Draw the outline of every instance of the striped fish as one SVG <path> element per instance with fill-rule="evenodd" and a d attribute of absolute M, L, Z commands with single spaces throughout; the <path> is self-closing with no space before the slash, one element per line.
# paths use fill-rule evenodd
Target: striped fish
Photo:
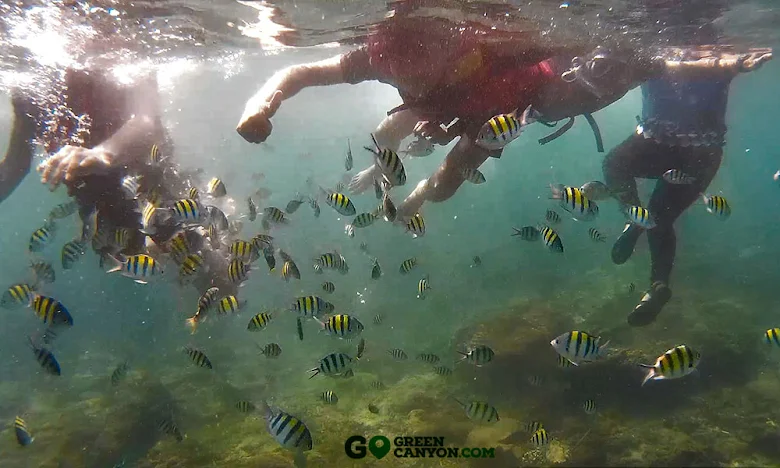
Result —
<path fill-rule="evenodd" d="M 549 222 L 549 223 L 556 224 L 560 223 L 561 219 L 559 214 L 556 211 L 548 209 L 546 212 L 545 220 Z"/>
<path fill-rule="evenodd" d="M 236 313 L 242 309 L 246 304 L 246 300 L 240 300 L 234 295 L 229 295 L 220 299 L 218 306 L 218 313 L 222 315 L 226 315 L 232 313 Z"/>
<path fill-rule="evenodd" d="M 152 165 L 156 165 L 160 163 L 164 158 L 161 154 L 159 147 L 156 143 L 151 146 L 149 157 L 149 163 Z"/>
<path fill-rule="evenodd" d="M 268 430 L 272 437 L 284 448 L 305 451 L 311 450 L 313 446 L 312 435 L 306 425 L 298 418 L 287 413 L 280 411 L 275 413 L 269 409 L 266 417 Z"/>
<path fill-rule="evenodd" d="M 427 291 L 431 289 L 429 281 L 428 276 L 427 276 L 423 278 L 418 282 L 417 292 L 418 292 L 417 299 L 425 299 Z"/>
<path fill-rule="evenodd" d="M 321 213 L 321 210 L 318 202 L 316 198 L 310 198 L 309 200 L 309 204 L 313 211 L 313 214 L 315 218 L 319 217 Z"/>
<path fill-rule="evenodd" d="M 562 355 L 558 354 L 557 357 L 557 366 L 560 368 L 565 368 L 574 367 L 575 365 L 565 357 Z"/>
<path fill-rule="evenodd" d="M 78 239 L 70 241 L 63 246 L 61 253 L 61 263 L 63 269 L 71 269 L 78 260 L 82 256 L 86 253 L 86 244 Z"/>
<path fill-rule="evenodd" d="M 443 376 L 447 376 L 452 375 L 453 371 L 452 369 L 444 366 L 433 367 L 434 372 L 438 375 Z"/>
<path fill-rule="evenodd" d="M 374 213 L 369 212 L 365 212 L 357 215 L 353 220 L 351 224 L 356 228 L 363 228 L 367 227 L 371 225 L 376 221 L 377 217 Z"/>
<path fill-rule="evenodd" d="M 158 209 L 156 205 L 148 201 L 144 201 L 142 205 L 141 217 L 142 227 L 142 231 L 147 234 L 154 234 L 156 231 L 156 227 L 155 223 L 157 218 Z"/>
<path fill-rule="evenodd" d="M 229 263 L 228 268 L 228 277 L 231 282 L 239 285 L 248 279 L 248 274 L 251 270 L 250 266 L 244 262 L 238 259 L 234 259 Z"/>
<path fill-rule="evenodd" d="M 185 346 L 182 351 L 190 357 L 190 358 L 197 366 L 212 369 L 212 364 L 208 357 L 201 351 L 193 347 Z"/>
<path fill-rule="evenodd" d="M 274 255 L 274 251 L 273 248 L 263 248 L 263 255 L 265 259 L 270 272 L 274 272 L 276 264 L 276 259 Z"/>
<path fill-rule="evenodd" d="M 375 325 L 381 325 L 383 321 L 383 318 L 381 314 L 376 314 L 372 320 Z"/>
<path fill-rule="evenodd" d="M 273 242 L 274 238 L 269 235 L 260 233 L 253 237 L 251 242 L 258 251 L 261 251 L 267 248 L 273 248 Z"/>
<path fill-rule="evenodd" d="M 300 195 L 296 194 L 296 198 L 288 202 L 284 211 L 288 214 L 294 214 L 300 207 L 305 201 Z M 341 190 L 336 190 L 339 191 Z"/>
<path fill-rule="evenodd" d="M 193 200 L 199 200 L 200 196 L 199 190 L 195 187 L 190 187 L 187 192 L 187 198 Z"/>
<path fill-rule="evenodd" d="M 240 412 L 245 413 L 253 412 L 256 408 L 254 404 L 248 401 L 245 401 L 241 400 L 243 401 L 238 401 L 235 405 L 236 409 Z"/>
<path fill-rule="evenodd" d="M 546 446 L 549 442 L 549 436 L 545 428 L 541 428 L 536 431 L 532 435 L 530 440 L 535 446 L 539 447 Z"/>
<path fill-rule="evenodd" d="M 237 259 L 249 263 L 253 262 L 259 258 L 259 253 L 254 244 L 250 242 L 242 240 L 235 240 L 229 247 L 229 252 L 233 259 Z"/>
<path fill-rule="evenodd" d="M 416 360 L 430 364 L 434 364 L 439 363 L 440 359 L 437 355 L 430 353 L 422 353 L 417 355 Z"/>
<path fill-rule="evenodd" d="M 37 282 L 49 283 L 53 283 L 55 281 L 56 277 L 55 271 L 53 267 L 49 262 L 41 261 L 33 261 L 30 265 Z"/>
<path fill-rule="evenodd" d="M 263 347 L 259 351 L 267 358 L 276 358 L 281 355 L 282 351 L 281 347 L 275 343 L 270 343 Z"/>
<path fill-rule="evenodd" d="M 596 405 L 594 400 L 593 399 L 589 399 L 584 402 L 582 406 L 585 413 L 589 415 L 594 414 L 596 411 Z"/>
<path fill-rule="evenodd" d="M 273 318 L 272 314 L 266 312 L 262 312 L 255 315 L 251 318 L 247 328 L 250 331 L 259 331 L 265 329 Z"/>
<path fill-rule="evenodd" d="M 207 193 L 214 198 L 218 198 L 226 196 L 227 192 L 226 187 L 224 183 L 221 179 L 215 177 L 210 180 L 207 186 Z"/>
<path fill-rule="evenodd" d="M 378 261 L 378 259 L 374 258 L 371 273 L 371 278 L 375 280 L 379 279 L 380 278 L 382 274 L 382 270 L 380 265 Z"/>
<path fill-rule="evenodd" d="M 680 185 L 688 185 L 693 183 L 697 180 L 695 178 L 690 176 L 682 171 L 678 169 L 670 169 L 662 175 L 663 180 L 671 184 Z"/>
<path fill-rule="evenodd" d="M 706 206 L 709 213 L 716 215 L 717 219 L 726 220 L 731 214 L 731 209 L 729 203 L 724 197 L 715 195 L 707 196 L 709 195 L 702 194 L 701 196 L 703 201 Z"/>
<path fill-rule="evenodd" d="M 412 234 L 414 238 L 420 237 L 424 235 L 426 231 L 425 223 L 423 218 L 420 213 L 416 213 L 406 224 L 406 230 Z"/>
<path fill-rule="evenodd" d="M 58 219 L 62 219 L 72 215 L 77 211 L 78 207 L 78 203 L 74 200 L 67 202 L 56 205 L 49 213 L 49 218 L 54 220 Z"/>
<path fill-rule="evenodd" d="M 338 397 L 333 391 L 329 390 L 321 393 L 320 398 L 321 401 L 328 404 L 337 404 L 338 402 Z"/>
<path fill-rule="evenodd" d="M 36 315 L 46 324 L 53 326 L 73 326 L 73 319 L 65 306 L 60 302 L 53 298 L 37 294 L 32 298 L 31 306 Z"/>
<path fill-rule="evenodd" d="M 129 365 L 127 361 L 124 361 L 117 366 L 112 373 L 110 379 L 111 385 L 115 387 L 119 385 L 120 382 L 124 379 L 126 375 L 129 370 Z"/>
<path fill-rule="evenodd" d="M 405 274 L 412 270 L 417 264 L 417 258 L 415 257 L 411 257 L 411 258 L 404 260 L 399 268 L 399 270 L 401 274 Z"/>
<path fill-rule="evenodd" d="M 350 339 L 359 335 L 364 330 L 364 326 L 357 318 L 344 314 L 330 316 L 325 322 L 319 321 L 323 328 L 329 335 L 338 337 L 344 339 Z"/>
<path fill-rule="evenodd" d="M 277 224 L 286 224 L 289 222 L 284 212 L 276 207 L 268 207 L 263 210 L 264 216 L 264 220 L 267 222 L 271 222 Z"/>
<path fill-rule="evenodd" d="M 204 260 L 202 255 L 196 253 L 194 254 L 190 254 L 185 257 L 182 262 L 179 269 L 179 278 L 182 280 L 187 280 L 194 276 L 200 269 L 204 264 Z"/>
<path fill-rule="evenodd" d="M 332 207 L 339 213 L 345 216 L 355 216 L 356 210 L 354 205 L 347 195 L 337 192 L 328 192 L 321 188 L 325 199 L 326 204 Z"/>
<path fill-rule="evenodd" d="M 20 446 L 24 447 L 30 444 L 34 441 L 34 437 L 32 437 L 28 429 L 24 420 L 20 417 L 16 415 L 14 422 L 14 429 L 17 442 Z"/>
<path fill-rule="evenodd" d="M 215 224 L 219 231 L 232 231 L 233 226 L 229 222 L 227 217 L 223 211 L 217 207 L 208 204 L 205 208 L 205 218 L 209 224 Z"/>
<path fill-rule="evenodd" d="M 767 344 L 774 344 L 780 347 L 780 328 L 770 328 L 765 333 L 765 340 Z"/>
<path fill-rule="evenodd" d="M 331 294 L 335 292 L 335 286 L 332 282 L 326 281 L 327 282 L 323 282 L 321 286 L 324 291 L 329 293 Z"/>
<path fill-rule="evenodd" d="M 0 305 L 4 308 L 12 308 L 23 305 L 28 305 L 30 304 L 34 294 L 34 287 L 25 283 L 19 283 L 11 286 L 4 292 L 2 297 L 0 300 Z"/>
<path fill-rule="evenodd" d="M 543 423 L 539 421 L 529 421 L 529 422 L 525 424 L 525 429 L 528 433 L 532 433 L 532 434 L 539 430 L 543 428 Z"/>
<path fill-rule="evenodd" d="M 353 360 L 349 355 L 342 353 L 331 353 L 324 357 L 320 360 L 318 366 L 310 370 L 313 374 L 309 377 L 310 379 L 319 374 L 327 375 L 329 376 L 343 373 L 351 369 Z"/>
<path fill-rule="evenodd" d="M 251 197 L 248 197 L 247 200 L 248 211 L 248 215 L 247 216 L 250 222 L 254 222 L 256 220 L 258 211 L 257 212 L 257 207 Z"/>
<path fill-rule="evenodd" d="M 42 227 L 37 229 L 31 234 L 28 246 L 30 252 L 39 252 L 43 250 L 54 238 L 54 231 L 50 228 L 46 227 Z"/>
<path fill-rule="evenodd" d="M 408 359 L 408 357 L 406 353 L 401 349 L 397 348 L 393 348 L 393 349 L 388 350 L 388 352 L 393 358 L 394 359 L 398 361 L 404 361 Z"/>
<path fill-rule="evenodd" d="M 348 138 L 348 148 L 347 153 L 345 159 L 345 170 L 348 171 L 352 170 L 353 166 L 353 156 L 352 154 L 350 141 Z"/>
<path fill-rule="evenodd" d="M 169 435 L 173 437 L 180 443 L 184 438 L 177 426 L 170 417 L 162 417 L 157 420 L 157 427 L 159 431 L 165 434 Z"/>
<path fill-rule="evenodd" d="M 548 247 L 550 251 L 558 253 L 563 253 L 564 247 L 561 239 L 557 232 L 551 228 L 546 226 L 542 226 L 540 230 L 540 234 L 544 241 L 544 244 Z"/>
<path fill-rule="evenodd" d="M 401 159 L 397 153 L 388 148 L 381 148 L 373 134 L 370 135 L 376 148 L 363 147 L 375 156 L 375 163 L 382 173 L 386 182 L 392 187 L 405 185 L 407 179 L 405 170 Z"/>
<path fill-rule="evenodd" d="M 355 228 L 352 224 L 349 224 L 345 225 L 345 234 L 350 238 L 354 238 L 355 234 Z"/>
<path fill-rule="evenodd" d="M 578 365 L 582 362 L 590 362 L 602 356 L 604 350 L 609 342 L 600 345 L 600 337 L 596 337 L 588 333 L 580 331 L 571 331 L 561 335 L 551 341 L 551 345 L 559 354 L 567 359 L 574 365 Z"/>
<path fill-rule="evenodd" d="M 315 262 L 323 268 L 339 270 L 338 271 L 343 274 L 348 272 L 349 268 L 345 258 L 337 252 L 327 252 L 329 253 L 322 254 Z"/>
<path fill-rule="evenodd" d="M 574 216 L 575 219 L 582 221 L 588 221 L 592 220 L 598 215 L 599 211 L 597 204 L 586 197 L 582 192 L 580 188 L 561 185 L 551 185 L 550 186 L 552 192 L 551 199 L 560 200 L 560 205 Z"/>
<path fill-rule="evenodd" d="M 655 227 L 656 223 L 653 217 L 648 210 L 640 206 L 628 206 L 623 209 L 624 214 L 630 223 L 634 224 L 645 229 L 651 229 Z"/>
<path fill-rule="evenodd" d="M 530 241 L 537 241 L 540 237 L 540 233 L 538 228 L 533 226 L 526 226 L 519 228 L 513 227 L 514 233 L 511 235 L 518 237 L 523 240 Z"/>
<path fill-rule="evenodd" d="M 486 182 L 486 178 L 478 169 L 470 168 L 465 168 L 460 171 L 462 176 L 465 180 L 474 184 L 481 184 Z"/>
<path fill-rule="evenodd" d="M 606 240 L 605 236 L 600 233 L 599 231 L 592 227 L 588 229 L 588 231 L 590 238 L 595 241 L 600 242 L 605 242 Z"/>
<path fill-rule="evenodd" d="M 499 114 L 489 119 L 481 128 L 477 136 L 475 143 L 482 148 L 495 151 L 503 148 L 512 141 L 521 135 L 524 127 L 534 122 L 532 107 L 529 105 L 518 119 L 517 114 L 517 109 L 511 113 L 507 114 Z"/>
<path fill-rule="evenodd" d="M 465 411 L 468 418 L 475 421 L 482 422 L 493 422 L 499 420 L 499 416 L 495 407 L 486 402 L 474 401 L 467 403 L 460 402 L 459 400 L 455 399 L 456 402 L 462 406 Z"/>
<path fill-rule="evenodd" d="M 297 312 L 299 315 L 304 316 L 315 317 L 323 313 L 328 314 L 333 312 L 334 308 L 333 304 L 317 296 L 304 296 L 296 299 L 295 302 L 291 305 L 290 310 Z"/>
<path fill-rule="evenodd" d="M 281 273 L 282 278 L 286 281 L 289 281 L 290 278 L 301 279 L 299 268 L 298 270 L 297 266 L 293 260 L 287 260 L 283 265 Z"/>
<path fill-rule="evenodd" d="M 143 284 L 147 284 L 146 279 L 153 276 L 160 275 L 164 273 L 162 268 L 154 258 L 144 254 L 140 254 L 127 257 L 125 261 L 120 261 L 114 257 L 110 257 L 117 265 L 106 273 L 121 271 L 123 276 L 134 278 L 136 283 Z"/>
<path fill-rule="evenodd" d="M 53 375 L 61 376 L 61 370 L 60 366 L 52 352 L 46 348 L 35 346 L 31 338 L 29 338 L 29 344 L 40 366 L 47 372 Z"/>
<path fill-rule="evenodd" d="M 660 380 L 681 378 L 694 372 L 701 359 L 700 353 L 685 345 L 679 345 L 667 351 L 659 357 L 654 365 L 640 364 L 640 367 L 647 368 L 648 372 L 642 382 L 643 387 L 649 380 Z"/>
<path fill-rule="evenodd" d="M 121 181 L 120 187 L 125 198 L 129 200 L 137 200 L 139 195 L 140 183 L 140 176 L 128 176 L 130 175 L 124 177 Z"/>
<path fill-rule="evenodd" d="M 300 315 L 299 317 L 296 317 L 296 329 L 299 340 L 302 341 L 304 338 L 302 322 Z"/>
<path fill-rule="evenodd" d="M 207 290 L 199 297 L 198 304 L 198 311 L 207 311 L 211 309 L 215 303 L 217 296 L 219 292 L 219 288 L 215 287 L 212 287 Z"/>
<path fill-rule="evenodd" d="M 479 367 L 484 365 L 492 361 L 496 353 L 489 347 L 484 345 L 479 345 L 465 353 L 458 351 L 463 357 L 460 361 L 467 361 Z"/>
<path fill-rule="evenodd" d="M 175 202 L 172 208 L 170 208 L 170 212 L 177 222 L 197 223 L 202 221 L 205 217 L 205 213 L 202 205 L 199 201 L 191 199 L 183 199 Z"/>

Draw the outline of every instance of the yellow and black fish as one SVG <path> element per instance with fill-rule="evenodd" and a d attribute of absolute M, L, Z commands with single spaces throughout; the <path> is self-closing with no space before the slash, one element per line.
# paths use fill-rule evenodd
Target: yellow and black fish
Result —
<path fill-rule="evenodd" d="M 538 228 L 533 226 L 525 226 L 520 229 L 513 227 L 514 232 L 512 235 L 520 238 L 520 239 L 533 242 L 533 241 L 537 241 L 540 237 L 540 232 Z"/>
<path fill-rule="evenodd" d="M 273 248 L 273 237 L 269 235 L 260 233 L 262 234 L 258 234 L 252 238 L 252 243 L 258 251 L 261 251 L 268 248 Z"/>
<path fill-rule="evenodd" d="M 289 222 L 284 212 L 278 208 L 274 207 L 268 207 L 264 209 L 264 219 L 268 222 L 272 222 L 278 224 L 286 224 Z"/>
<path fill-rule="evenodd" d="M 34 291 L 34 287 L 25 283 L 19 283 L 11 286 L 4 292 L 2 297 L 0 300 L 0 306 L 7 308 L 11 308 L 23 305 L 29 305 L 33 299 Z"/>
<path fill-rule="evenodd" d="M 254 404 L 248 401 L 247 401 L 241 400 L 243 401 L 238 401 L 235 405 L 236 409 L 241 412 L 243 413 L 247 413 L 255 411 L 256 408 Z"/>
<path fill-rule="evenodd" d="M 323 313 L 327 314 L 333 312 L 334 308 L 334 305 L 317 296 L 304 296 L 296 299 L 295 302 L 291 305 L 290 310 L 298 312 L 299 316 L 311 317 L 315 317 Z"/>
<path fill-rule="evenodd" d="M 71 269 L 81 256 L 85 255 L 86 249 L 86 244 L 78 239 L 70 241 L 63 246 L 61 253 L 61 261 L 63 269 Z"/>
<path fill-rule="evenodd" d="M 190 187 L 187 192 L 187 198 L 193 200 L 199 200 L 200 194 L 199 195 L 199 190 L 195 187 Z"/>
<path fill-rule="evenodd" d="M 486 182 L 486 178 L 478 169 L 472 168 L 465 168 L 460 171 L 462 176 L 465 180 L 474 184 L 481 184 Z"/>
<path fill-rule="evenodd" d="M 203 256 L 197 253 L 193 253 L 195 254 L 190 254 L 185 257 L 182 262 L 179 271 L 179 276 L 181 280 L 188 280 L 198 272 L 204 264 Z"/>
<path fill-rule="evenodd" d="M 461 402 L 456 399 L 455 401 L 459 403 L 464 409 L 468 418 L 475 421 L 482 422 L 492 422 L 500 420 L 498 413 L 495 407 L 486 402 L 474 401 L 467 404 Z"/>
<path fill-rule="evenodd" d="M 401 274 L 405 274 L 412 270 L 417 264 L 417 258 L 415 257 L 411 257 L 411 258 L 404 260 L 399 268 L 399 270 Z"/>
<path fill-rule="evenodd" d="M 496 353 L 489 347 L 485 345 L 480 345 L 473 348 L 466 353 L 464 353 L 459 351 L 457 352 L 463 356 L 461 360 L 470 362 L 479 367 L 492 361 Z"/>
<path fill-rule="evenodd" d="M 345 339 L 352 338 L 359 335 L 363 331 L 364 327 L 362 323 L 357 318 L 344 314 L 332 315 L 324 322 L 320 322 L 326 332 L 330 335 Z"/>
<path fill-rule="evenodd" d="M 780 346 L 780 328 L 770 328 L 765 333 L 765 340 L 767 344 L 772 344 Z"/>
<path fill-rule="evenodd" d="M 318 366 L 310 370 L 311 374 L 310 379 L 320 374 L 327 375 L 341 374 L 350 370 L 353 364 L 353 360 L 349 355 L 342 353 L 330 353 L 319 361 Z"/>
<path fill-rule="evenodd" d="M 381 170 L 384 180 L 392 186 L 400 186 L 405 185 L 407 179 L 404 167 L 400 157 L 396 152 L 388 148 L 381 148 L 373 134 L 370 135 L 375 146 L 375 149 L 364 145 L 364 149 L 374 154 L 376 166 Z"/>
<path fill-rule="evenodd" d="M 260 349 L 261 353 L 267 358 L 276 358 L 280 356 L 282 352 L 281 348 L 278 344 L 274 343 L 270 343 Z"/>
<path fill-rule="evenodd" d="M 583 410 L 584 410 L 586 414 L 594 414 L 596 411 L 596 405 L 594 400 L 592 399 L 587 399 L 583 404 Z"/>
<path fill-rule="evenodd" d="M 356 228 L 364 228 L 369 226 L 376 221 L 377 217 L 374 213 L 366 212 L 357 215 L 353 220 L 351 224 Z"/>
<path fill-rule="evenodd" d="M 201 221 L 205 218 L 205 210 L 199 201 L 191 199 L 183 199 L 175 202 L 173 206 L 170 210 L 171 213 L 178 222 L 182 222 L 197 223 Z"/>
<path fill-rule="evenodd" d="M 20 446 L 24 447 L 30 444 L 34 441 L 34 437 L 32 437 L 28 429 L 24 420 L 20 417 L 16 415 L 14 422 L 14 426 L 15 434 L 17 442 Z"/>
<path fill-rule="evenodd" d="M 549 436 L 545 428 L 541 428 L 534 432 L 530 439 L 533 444 L 538 447 L 546 446 L 549 442 Z"/>
<path fill-rule="evenodd" d="M 650 380 L 654 380 L 677 379 L 688 375 L 695 371 L 700 361 L 701 357 L 700 353 L 685 345 L 679 345 L 667 351 L 657 359 L 655 365 L 650 365 L 640 364 L 640 366 L 649 369 L 642 383 L 643 386 Z"/>
<path fill-rule="evenodd" d="M 29 242 L 29 252 L 39 252 L 43 250 L 54 238 L 54 232 L 51 228 L 45 227 L 41 227 L 34 231 L 31 235 Z"/>
<path fill-rule="evenodd" d="M 268 424 L 267 426 L 269 432 L 280 445 L 288 449 L 302 451 L 300 452 L 311 450 L 313 446 L 312 435 L 306 425 L 299 419 L 287 413 L 280 411 L 276 412 L 270 411 L 267 417 Z"/>
<path fill-rule="evenodd" d="M 119 261 L 111 256 L 116 266 L 106 272 L 109 273 L 120 271 L 125 276 L 132 278 L 138 283 L 143 284 L 147 283 L 146 279 L 155 276 L 162 275 L 164 272 L 162 268 L 154 258 L 144 254 L 140 254 L 127 257 L 125 261 Z"/>
<path fill-rule="evenodd" d="M 257 314 L 251 318 L 247 327 L 248 331 L 259 331 L 266 328 L 272 319 L 273 318 L 272 314 L 266 312 L 262 312 Z"/>
<path fill-rule="evenodd" d="M 161 154 L 158 144 L 153 144 L 150 150 L 149 161 L 150 164 L 155 165 L 159 164 L 164 158 Z"/>
<path fill-rule="evenodd" d="M 627 206 L 623 208 L 623 212 L 629 222 L 645 229 L 651 229 L 656 226 L 656 222 L 654 218 L 647 209 L 640 206 Z"/>
<path fill-rule="evenodd" d="M 234 295 L 229 295 L 220 299 L 218 307 L 218 314 L 224 315 L 237 312 L 243 308 L 246 304 L 246 300 L 240 300 Z"/>
<path fill-rule="evenodd" d="M 476 138 L 476 144 L 481 147 L 490 150 L 499 150 L 521 135 L 525 126 L 536 121 L 532 118 L 533 112 L 530 104 L 520 117 L 517 116 L 517 110 L 507 114 L 502 114 L 496 115 L 488 120 L 481 128 Z"/>
<path fill-rule="evenodd" d="M 46 348 L 42 347 L 37 347 L 33 342 L 31 338 L 28 338 L 30 347 L 31 347 L 38 363 L 45 371 L 53 375 L 61 376 L 61 370 L 60 366 L 52 352 Z"/>
<path fill-rule="evenodd" d="M 556 211 L 549 209 L 546 211 L 546 215 L 545 218 L 548 222 L 552 224 L 556 224 L 560 223 L 561 219 L 559 214 Z"/>
<path fill-rule="evenodd" d="M 600 233 L 599 231 L 592 227 L 588 229 L 588 231 L 590 238 L 595 241 L 600 242 L 605 242 L 606 240 L 605 236 Z"/>
<path fill-rule="evenodd" d="M 241 240 L 235 240 L 229 247 L 229 252 L 233 259 L 238 259 L 244 262 L 253 262 L 259 258 L 259 253 L 252 242 Z"/>
<path fill-rule="evenodd" d="M 413 237 L 420 237 L 424 235 L 426 231 L 425 223 L 423 218 L 420 213 L 416 213 L 406 224 L 406 230 L 411 233 L 412 233 Z"/>
<path fill-rule="evenodd" d="M 725 197 L 714 195 L 709 196 L 702 194 L 702 199 L 707 208 L 707 211 L 722 220 L 727 219 L 731 213 L 731 209 L 729 204 Z"/>
<path fill-rule="evenodd" d="M 283 279 L 288 282 L 290 278 L 301 279 L 300 272 L 298 269 L 296 264 L 291 260 L 286 260 L 283 266 L 281 274 Z"/>
<path fill-rule="evenodd" d="M 248 274 L 251 270 L 251 267 L 249 265 L 238 259 L 234 259 L 229 263 L 228 268 L 228 276 L 230 281 L 235 284 L 239 284 L 242 283 L 248 279 Z"/>
<path fill-rule="evenodd" d="M 173 258 L 175 262 L 180 263 L 189 255 L 193 252 L 192 246 L 188 239 L 185 231 L 180 231 L 173 236 L 168 242 L 172 258 Z"/>
<path fill-rule="evenodd" d="M 322 401 L 328 404 L 337 404 L 338 402 L 338 397 L 333 391 L 329 390 L 321 393 L 320 398 Z"/>
<path fill-rule="evenodd" d="M 540 229 L 540 233 L 544 241 L 544 244 L 548 247 L 550 251 L 558 253 L 563 253 L 564 249 L 562 241 L 560 237 L 555 230 L 549 227 L 545 226 Z"/>
<path fill-rule="evenodd" d="M 425 299 L 427 291 L 431 289 L 428 276 L 426 276 L 419 281 L 417 290 L 418 292 L 417 298 L 421 299 Z"/>
<path fill-rule="evenodd" d="M 593 219 L 598 215 L 599 211 L 598 205 L 583 194 L 580 188 L 561 185 L 550 185 L 552 192 L 552 199 L 560 200 L 560 205 L 569 212 L 577 219 L 583 221 L 589 221 Z"/>
<path fill-rule="evenodd" d="M 326 204 L 332 207 L 339 213 L 345 216 L 355 216 L 356 210 L 354 205 L 347 195 L 337 192 L 328 192 L 321 188 L 324 196 Z"/>
<path fill-rule="evenodd" d="M 190 358 L 194 363 L 200 367 L 204 367 L 209 369 L 213 368 L 211 362 L 205 354 L 201 351 L 197 349 L 192 347 L 187 346 L 182 349 Z"/>
<path fill-rule="evenodd" d="M 335 286 L 332 282 L 328 281 L 324 282 L 323 282 L 321 286 L 324 291 L 329 293 L 331 294 L 335 292 Z"/>
<path fill-rule="evenodd" d="M 213 197 L 218 198 L 226 196 L 227 192 L 226 187 L 224 183 L 221 179 L 215 177 L 210 180 L 207 187 L 207 193 Z"/>
<path fill-rule="evenodd" d="M 69 326 L 73 326 L 73 319 L 65 306 L 57 300 L 43 295 L 35 294 L 32 300 L 31 306 L 36 315 L 45 323 L 52 326 L 61 326 L 59 325 Z"/>

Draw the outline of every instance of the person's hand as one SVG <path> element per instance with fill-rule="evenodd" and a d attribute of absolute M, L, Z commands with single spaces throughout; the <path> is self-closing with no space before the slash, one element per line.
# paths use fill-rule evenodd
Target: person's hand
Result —
<path fill-rule="evenodd" d="M 243 115 L 240 120 L 236 128 L 237 132 L 246 140 L 251 143 L 260 143 L 265 141 L 270 135 L 273 127 L 270 121 L 270 119 L 277 111 L 282 101 L 282 91 L 276 90 L 269 100 L 259 99 L 259 104 L 257 97 L 254 97 L 248 102 Z"/>
<path fill-rule="evenodd" d="M 439 122 L 423 121 L 419 121 L 415 126 L 413 133 L 417 136 L 429 139 L 433 143 L 439 145 L 446 145 L 453 139 L 448 136 L 447 131 L 443 128 Z"/>
<path fill-rule="evenodd" d="M 99 147 L 91 149 L 67 145 L 38 166 L 37 170 L 41 173 L 41 182 L 50 185 L 51 190 L 55 189 L 63 182 L 87 175 L 105 173 L 111 166 L 114 159 L 114 154 Z"/>
<path fill-rule="evenodd" d="M 761 67 L 766 62 L 772 59 L 772 52 L 761 51 L 741 55 L 739 58 L 739 72 L 748 72 L 753 71 Z"/>

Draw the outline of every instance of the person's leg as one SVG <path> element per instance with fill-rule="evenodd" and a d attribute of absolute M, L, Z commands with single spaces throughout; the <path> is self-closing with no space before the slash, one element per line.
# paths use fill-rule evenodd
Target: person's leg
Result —
<path fill-rule="evenodd" d="M 653 151 L 654 143 L 636 135 L 632 135 L 610 151 L 604 159 L 602 167 L 606 185 L 608 186 L 614 198 L 622 205 L 630 206 L 634 205 L 642 206 L 637 190 L 635 178 L 655 178 L 660 177 L 658 159 L 659 155 Z M 644 229 L 627 222 L 623 231 L 616 241 L 611 252 L 612 261 L 616 264 L 623 264 L 630 258 L 637 242 Z"/>
<path fill-rule="evenodd" d="M 419 119 L 413 111 L 406 109 L 392 114 L 384 119 L 375 130 L 374 135 L 378 144 L 383 148 L 388 148 L 396 152 L 398 151 L 401 141 L 412 133 Z M 359 194 L 372 187 L 375 179 L 380 177 L 381 173 L 376 163 L 372 165 L 356 174 L 349 183 L 349 190 L 354 194 Z"/>
<path fill-rule="evenodd" d="M 719 169 L 723 151 L 719 148 L 692 148 L 669 148 L 667 154 L 674 155 L 677 167 L 670 167 L 669 169 L 677 168 L 697 179 L 690 185 L 678 185 L 670 184 L 663 180 L 659 180 L 653 193 L 648 208 L 656 221 L 656 227 L 647 232 L 651 258 L 651 272 L 650 276 L 651 288 L 645 294 L 640 303 L 628 317 L 629 325 L 642 326 L 651 323 L 671 297 L 671 291 L 668 285 L 676 253 L 676 236 L 673 225 L 677 218 L 698 199 L 701 193 L 707 188 Z"/>
<path fill-rule="evenodd" d="M 425 201 L 441 202 L 450 198 L 464 182 L 463 169 L 477 168 L 490 156 L 490 152 L 476 145 L 473 139 L 464 134 L 448 154 L 442 164 L 430 178 L 422 180 L 415 189 L 403 202 L 398 208 L 397 218 L 398 222 L 404 222 L 416 214 Z"/>

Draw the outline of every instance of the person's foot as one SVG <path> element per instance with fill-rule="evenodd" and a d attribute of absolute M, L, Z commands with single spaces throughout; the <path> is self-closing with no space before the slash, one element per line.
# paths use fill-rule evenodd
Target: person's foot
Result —
<path fill-rule="evenodd" d="M 613 246 L 611 254 L 612 260 L 614 263 L 619 265 L 625 263 L 632 255 L 637 241 L 644 230 L 636 225 L 627 222 L 622 234 L 618 237 Z"/>
<path fill-rule="evenodd" d="M 648 325 L 654 321 L 666 303 L 670 300 L 672 293 L 669 287 L 664 282 L 656 281 L 644 295 L 640 302 L 628 316 L 628 323 L 632 326 L 644 326 Z"/>

